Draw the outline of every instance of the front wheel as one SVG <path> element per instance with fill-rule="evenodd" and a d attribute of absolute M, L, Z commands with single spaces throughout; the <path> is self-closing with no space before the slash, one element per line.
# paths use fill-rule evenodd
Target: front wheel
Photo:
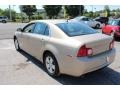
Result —
<path fill-rule="evenodd" d="M 14 44 L 17 51 L 21 51 L 20 50 L 19 44 L 17 39 L 15 37 L 14 42 Z"/>
<path fill-rule="evenodd" d="M 50 53 L 46 53 L 44 57 L 44 64 L 48 74 L 51 76 L 55 77 L 59 75 L 59 69 L 58 64 L 54 55 Z"/>
<path fill-rule="evenodd" d="M 115 34 L 114 36 L 114 40 L 119 40 L 119 39 Z"/>

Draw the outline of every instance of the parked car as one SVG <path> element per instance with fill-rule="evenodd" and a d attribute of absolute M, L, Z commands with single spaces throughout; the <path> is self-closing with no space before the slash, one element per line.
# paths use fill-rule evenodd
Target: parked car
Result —
<path fill-rule="evenodd" d="M 93 20 L 103 23 L 101 24 L 105 23 L 104 24 L 108 23 L 109 19 L 108 17 L 97 17 Z"/>
<path fill-rule="evenodd" d="M 16 50 L 21 50 L 21 49 L 25 51 L 39 60 L 43 63 L 49 75 L 53 76 L 57 76 L 61 74 L 66 74 L 74 76 L 79 76 L 84 74 L 90 72 L 100 69 L 107 66 L 113 62 L 115 57 L 115 49 L 113 48 L 114 44 L 113 39 L 112 37 L 104 34 L 102 34 L 93 29 L 88 26 L 78 22 L 66 22 L 66 20 L 36 20 L 38 21 L 33 21 L 28 24 L 23 28 L 18 28 L 14 36 L 14 42 Z"/>
<path fill-rule="evenodd" d="M 5 23 L 7 23 L 8 19 L 8 17 L 6 16 L 0 16 L 0 22 Z"/>
<path fill-rule="evenodd" d="M 112 19 L 114 20 L 110 20 L 107 25 L 103 26 L 102 31 L 102 33 L 109 35 L 112 35 L 115 39 L 120 38 L 120 19 Z"/>
<path fill-rule="evenodd" d="M 97 29 L 101 28 L 101 23 L 99 22 L 84 16 L 79 17 L 81 16 L 77 17 L 73 19 L 72 20 L 84 23 L 93 28 L 97 28 Z"/>

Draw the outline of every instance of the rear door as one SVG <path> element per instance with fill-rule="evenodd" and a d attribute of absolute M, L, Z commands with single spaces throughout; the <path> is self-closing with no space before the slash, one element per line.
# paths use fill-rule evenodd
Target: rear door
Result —
<path fill-rule="evenodd" d="M 89 18 L 88 25 L 91 27 L 95 27 L 96 23 L 94 20 L 90 19 Z"/>
<path fill-rule="evenodd" d="M 44 23 L 38 22 L 38 24 L 37 22 L 33 31 L 33 33 L 34 34 L 30 35 L 29 40 L 29 48 L 30 54 L 41 60 L 42 52 L 46 43 L 49 39 L 49 30 L 48 25 Z"/>

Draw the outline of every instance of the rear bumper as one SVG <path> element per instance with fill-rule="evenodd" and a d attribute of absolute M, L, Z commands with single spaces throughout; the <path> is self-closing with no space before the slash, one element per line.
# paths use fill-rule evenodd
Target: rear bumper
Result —
<path fill-rule="evenodd" d="M 115 55 L 115 49 L 112 50 L 101 54 L 95 56 L 89 57 L 76 58 L 75 60 L 70 60 L 70 62 L 67 61 L 67 63 L 63 65 L 66 65 L 62 67 L 64 67 L 64 70 L 62 70 L 63 72 L 62 73 L 74 76 L 80 76 L 89 72 L 91 72 L 99 69 L 109 65 L 110 64 L 114 61 Z"/>

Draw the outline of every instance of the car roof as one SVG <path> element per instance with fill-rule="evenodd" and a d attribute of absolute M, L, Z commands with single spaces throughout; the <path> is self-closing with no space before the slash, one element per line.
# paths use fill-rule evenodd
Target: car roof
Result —
<path fill-rule="evenodd" d="M 87 25 L 81 22 L 75 21 L 72 19 L 68 20 L 64 19 L 50 19 L 48 20 L 36 20 L 29 22 L 32 23 L 40 22 L 44 23 L 49 24 L 47 25 L 54 24 L 52 25 L 63 23 L 79 23 L 81 25 L 86 25 L 87 27 Z"/>
<path fill-rule="evenodd" d="M 74 18 L 80 18 L 80 19 L 84 18 L 88 18 L 90 17 L 82 16 L 78 16 Z"/>
<path fill-rule="evenodd" d="M 41 22 L 49 24 L 52 23 L 53 24 L 64 23 L 68 21 L 65 19 L 50 19 L 46 20 L 35 20 L 30 22 Z"/>

